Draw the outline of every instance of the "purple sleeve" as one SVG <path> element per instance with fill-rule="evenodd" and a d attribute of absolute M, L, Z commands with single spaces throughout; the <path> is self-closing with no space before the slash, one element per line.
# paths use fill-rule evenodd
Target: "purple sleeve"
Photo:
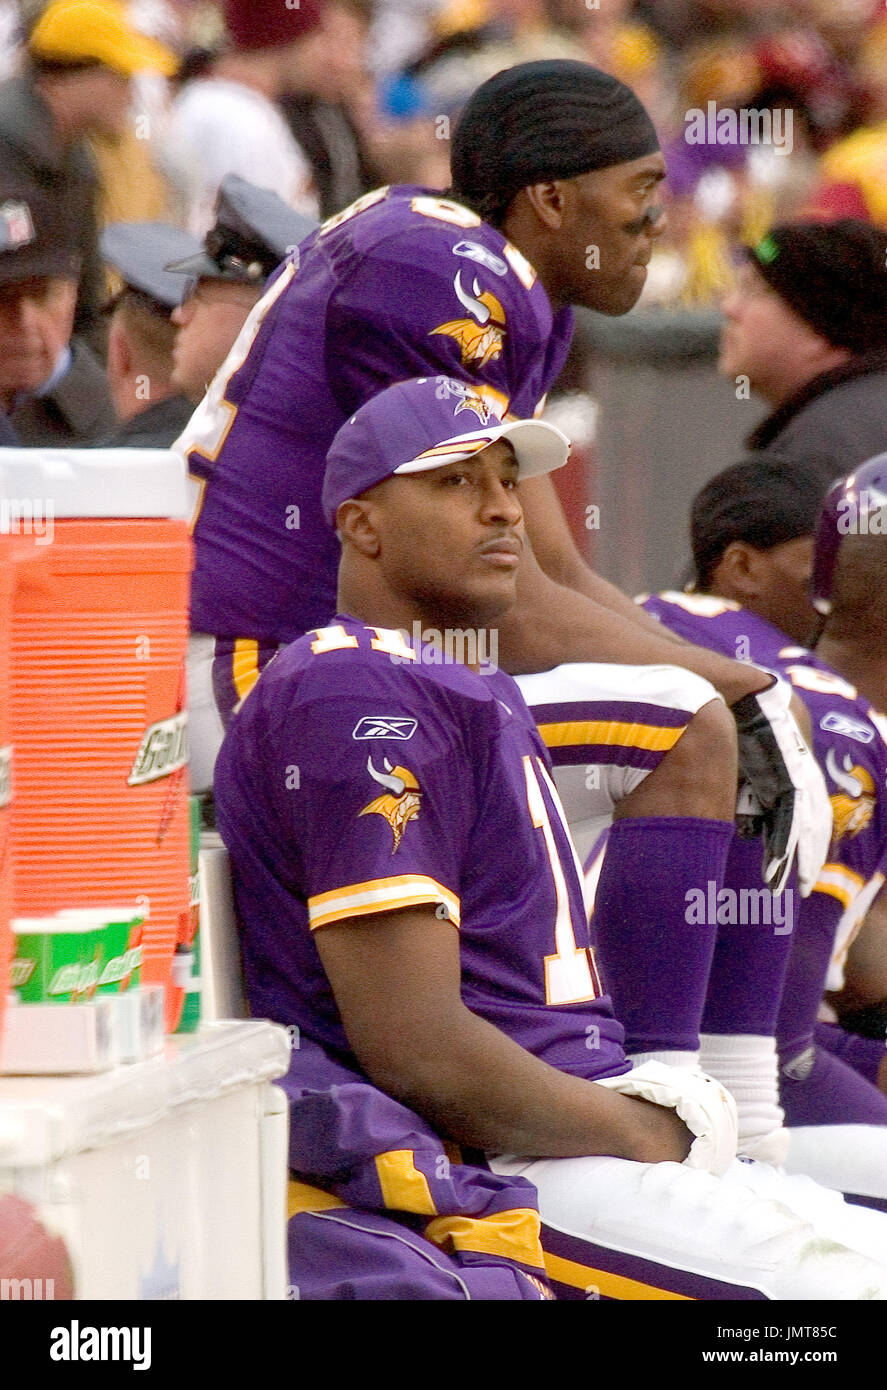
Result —
<path fill-rule="evenodd" d="M 288 767 L 291 788 L 278 792 L 277 803 L 299 846 L 303 884 L 311 929 L 375 912 L 431 903 L 458 927 L 463 859 L 474 814 L 472 770 L 462 743 L 432 700 L 404 697 L 404 681 L 397 682 L 398 697 L 382 694 L 367 677 L 367 665 L 346 674 L 354 692 L 340 688 L 301 704 L 280 752 L 281 787 L 285 787 Z M 367 736 L 385 716 L 416 724 L 408 740 Z"/>
<path fill-rule="evenodd" d="M 838 1025 L 817 1022 L 814 1035 L 816 1043 L 845 1062 L 877 1088 L 880 1068 L 887 1053 L 887 1042 L 877 1039 L 867 1038 L 847 1032 Z"/>

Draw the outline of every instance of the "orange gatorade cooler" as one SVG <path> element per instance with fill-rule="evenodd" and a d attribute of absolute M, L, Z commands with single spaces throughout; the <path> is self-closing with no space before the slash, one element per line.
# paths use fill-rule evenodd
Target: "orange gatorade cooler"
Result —
<path fill-rule="evenodd" d="M 171 452 L 147 450 L 4 450 L 0 456 L 0 499 L 27 499 L 35 516 L 41 514 L 44 563 L 37 574 L 25 573 L 13 596 L 11 632 L 11 725 L 15 756 L 16 795 L 11 819 L 15 917 L 39 917 L 104 902 L 132 902 L 144 916 L 142 982 L 167 986 L 169 1030 L 176 1024 L 169 988 L 175 943 L 189 928 L 189 831 L 184 671 L 191 557 L 183 466 Z"/>

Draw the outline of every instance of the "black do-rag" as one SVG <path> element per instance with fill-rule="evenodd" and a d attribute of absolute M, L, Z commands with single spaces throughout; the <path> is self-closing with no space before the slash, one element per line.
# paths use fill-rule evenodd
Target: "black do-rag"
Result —
<path fill-rule="evenodd" d="M 887 349 L 887 232 L 857 219 L 843 219 L 833 222 L 801 222 L 776 226 L 748 254 L 759 273 L 790 307 L 829 343 L 857 354 Z"/>
<path fill-rule="evenodd" d="M 637 159 L 657 151 L 660 145 L 652 121 L 635 93 L 622 82 L 584 62 L 571 60 L 546 60 L 526 63 L 503 70 L 481 85 L 468 100 L 453 134 L 451 160 L 454 193 L 479 211 L 483 207 L 503 209 L 523 187 L 554 179 L 567 178 Z"/>

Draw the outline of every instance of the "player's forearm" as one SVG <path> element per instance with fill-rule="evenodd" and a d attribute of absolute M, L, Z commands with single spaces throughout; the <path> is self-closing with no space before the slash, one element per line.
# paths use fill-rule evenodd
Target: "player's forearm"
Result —
<path fill-rule="evenodd" d="M 462 1007 L 454 1025 L 439 1030 L 424 1028 L 420 1047 L 400 1047 L 388 1060 L 358 1046 L 358 1055 L 374 1083 L 421 1114 L 441 1132 L 459 1142 L 489 1151 L 552 1157 L 607 1155 L 647 1162 L 684 1160 L 692 1139 L 674 1111 L 639 1101 L 557 1070 L 538 1060 L 499 1030 Z"/>
<path fill-rule="evenodd" d="M 708 650 L 672 640 L 651 620 L 646 624 L 633 620 L 637 612 L 627 598 L 625 615 L 546 577 L 529 554 L 523 564 L 516 605 L 498 622 L 499 661 L 512 675 L 545 670 L 569 662 L 599 662 L 632 665 L 678 665 L 708 679 L 730 705 L 746 694 L 765 688 L 771 679 L 753 667 Z"/>
<path fill-rule="evenodd" d="M 567 568 L 549 569 L 546 575 L 555 582 L 582 595 L 601 607 L 629 620 L 633 620 L 640 628 L 677 645 L 682 644 L 682 639 L 659 623 L 617 587 L 592 570 L 577 557 Z"/>

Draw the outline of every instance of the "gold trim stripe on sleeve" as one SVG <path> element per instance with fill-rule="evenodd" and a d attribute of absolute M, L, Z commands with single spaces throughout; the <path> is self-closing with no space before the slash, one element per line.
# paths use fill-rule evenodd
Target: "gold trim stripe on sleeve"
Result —
<path fill-rule="evenodd" d="M 548 748 L 589 745 L 598 745 L 632 747 L 648 751 L 668 751 L 673 747 L 685 731 L 686 726 L 676 727 L 662 727 L 615 721 L 573 721 L 542 724 L 538 726 L 540 735 Z"/>
<path fill-rule="evenodd" d="M 822 867 L 819 878 L 814 886 L 814 891 L 830 895 L 839 901 L 845 909 L 849 907 L 865 883 L 865 879 L 844 865 L 828 863 Z"/>
<path fill-rule="evenodd" d="M 421 875 L 403 875 L 389 878 L 366 881 L 317 895 L 308 899 L 309 926 L 312 930 L 335 921 L 426 903 L 440 903 L 446 908 L 449 920 L 458 929 L 460 925 L 460 900 L 456 895 L 432 878 Z"/>

